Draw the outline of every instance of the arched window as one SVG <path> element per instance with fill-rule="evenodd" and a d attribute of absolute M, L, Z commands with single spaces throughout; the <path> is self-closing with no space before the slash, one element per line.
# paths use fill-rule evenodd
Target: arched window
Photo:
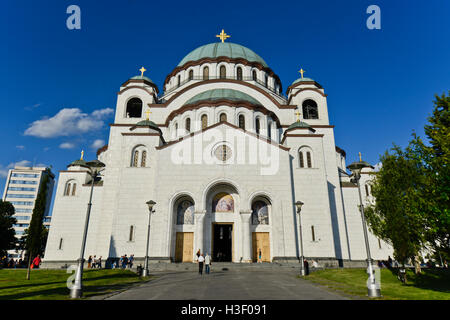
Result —
<path fill-rule="evenodd" d="M 208 124 L 207 115 L 202 115 L 201 120 L 202 129 L 206 129 Z"/>
<path fill-rule="evenodd" d="M 135 167 L 139 166 L 138 165 L 139 151 L 137 150 L 134 151 L 132 166 Z"/>
<path fill-rule="evenodd" d="M 76 190 L 76 184 L 75 180 L 69 180 L 66 184 L 64 191 L 64 196 L 75 196 Z"/>
<path fill-rule="evenodd" d="M 208 80 L 209 78 L 209 67 L 204 67 L 203 70 L 203 80 Z"/>
<path fill-rule="evenodd" d="M 221 113 L 223 114 L 220 114 L 220 119 L 219 117 L 220 121 L 221 122 L 226 122 L 227 120 L 227 115 L 225 113 Z"/>
<path fill-rule="evenodd" d="M 268 85 L 268 77 L 266 73 L 265 78 L 265 86 L 267 89 Z"/>
<path fill-rule="evenodd" d="M 256 118 L 255 124 L 255 128 L 256 134 L 258 134 L 259 136 L 260 130 L 260 122 L 259 118 Z"/>
<path fill-rule="evenodd" d="M 187 199 L 180 201 L 177 206 L 177 225 L 190 224 L 194 224 L 194 203 L 190 200 Z"/>
<path fill-rule="evenodd" d="M 256 70 L 253 70 L 252 73 L 252 77 L 253 81 L 257 81 L 257 74 Z"/>
<path fill-rule="evenodd" d="M 71 195 L 70 194 L 71 184 L 70 182 L 66 184 L 64 195 L 67 196 Z"/>
<path fill-rule="evenodd" d="M 77 184 L 75 183 L 73 183 L 72 187 L 72 191 L 71 195 L 74 196 L 75 196 L 76 190 L 76 188 Z"/>
<path fill-rule="evenodd" d="M 222 65 L 220 68 L 220 79 L 225 79 L 226 77 L 226 70 L 225 66 Z"/>
<path fill-rule="evenodd" d="M 186 120 L 185 127 L 187 132 L 190 132 L 191 130 L 191 122 L 190 118 L 187 118 Z"/>
<path fill-rule="evenodd" d="M 310 147 L 305 146 L 300 148 L 298 153 L 299 155 L 299 167 L 302 168 L 312 168 L 312 160 L 313 162 L 312 155 L 312 151 Z"/>
<path fill-rule="evenodd" d="M 262 224 L 266 225 L 269 224 L 269 219 L 268 204 L 262 200 L 258 200 L 252 203 L 252 224 L 255 225 Z"/>
<path fill-rule="evenodd" d="M 246 130 L 245 129 L 245 116 L 241 114 L 240 116 L 239 114 L 239 128 Z"/>
<path fill-rule="evenodd" d="M 271 139 L 271 131 L 272 125 L 273 124 L 269 123 L 268 128 L 268 133 L 267 131 L 268 135 L 268 138 Z"/>
<path fill-rule="evenodd" d="M 306 151 L 307 160 L 307 164 L 308 168 L 311 168 L 312 167 L 311 154 L 309 151 L 307 153 Z"/>
<path fill-rule="evenodd" d="M 242 80 L 242 69 L 243 68 L 239 67 L 237 69 L 237 80 Z"/>
<path fill-rule="evenodd" d="M 142 150 L 141 163 L 141 167 L 146 167 L 146 157 L 147 153 L 145 149 L 143 152 Z"/>
<path fill-rule="evenodd" d="M 306 100 L 305 100 L 302 105 L 303 109 L 303 118 L 306 119 L 318 119 L 318 107 L 316 102 L 310 99 Z"/>
<path fill-rule="evenodd" d="M 300 168 L 304 168 L 304 164 L 303 153 L 302 151 L 299 151 L 299 166 Z"/>
<path fill-rule="evenodd" d="M 188 79 L 191 80 L 193 80 L 194 74 L 193 75 L 193 70 L 190 70 L 188 75 Z"/>
<path fill-rule="evenodd" d="M 177 80 L 177 86 L 179 87 L 181 83 L 181 79 L 180 75 L 178 75 Z"/>
<path fill-rule="evenodd" d="M 142 100 L 138 98 L 133 98 L 129 100 L 127 104 L 126 113 L 127 118 L 140 118 L 142 115 Z"/>

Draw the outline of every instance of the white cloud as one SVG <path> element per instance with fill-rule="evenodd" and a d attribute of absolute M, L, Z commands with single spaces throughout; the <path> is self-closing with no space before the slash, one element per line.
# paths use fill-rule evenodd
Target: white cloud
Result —
<path fill-rule="evenodd" d="M 15 162 L 9 164 L 5 167 L 1 165 L 0 166 L 0 177 L 7 177 L 9 169 L 13 169 L 16 166 L 20 166 L 27 167 L 31 166 L 31 161 L 25 160 L 20 160 L 22 161 Z"/>
<path fill-rule="evenodd" d="M 77 134 L 81 134 L 101 128 L 104 124 L 103 120 L 113 114 L 114 110 L 110 108 L 96 110 L 90 114 L 83 113 L 79 108 L 65 108 L 60 110 L 57 114 L 52 117 L 34 121 L 26 130 L 24 134 L 26 135 L 44 138 L 49 138 L 61 136 L 68 136 Z"/>
<path fill-rule="evenodd" d="M 20 150 L 24 150 L 25 148 L 25 146 L 21 145 L 17 145 L 16 148 Z"/>
<path fill-rule="evenodd" d="M 72 149 L 76 146 L 72 143 L 68 142 L 65 142 L 61 144 L 60 143 L 59 148 L 64 149 Z"/>
<path fill-rule="evenodd" d="M 41 103 L 36 103 L 38 104 L 33 104 L 35 105 L 25 107 L 26 110 L 32 110 L 37 108 L 41 106 L 43 104 Z"/>
<path fill-rule="evenodd" d="M 103 147 L 105 145 L 105 141 L 101 139 L 96 139 L 91 146 L 93 149 L 97 149 Z"/>

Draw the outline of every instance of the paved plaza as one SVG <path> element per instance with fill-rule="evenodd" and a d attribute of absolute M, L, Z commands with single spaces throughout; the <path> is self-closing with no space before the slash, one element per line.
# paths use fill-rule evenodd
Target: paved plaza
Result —
<path fill-rule="evenodd" d="M 335 293 L 329 292 L 305 280 L 297 278 L 295 272 L 282 270 L 256 271 L 245 270 L 229 271 L 214 271 L 210 274 L 201 276 L 194 271 L 184 272 L 164 272 L 152 273 L 157 277 L 146 283 L 117 294 L 105 298 L 107 299 L 124 300 L 220 300 L 335 300 L 349 299 Z"/>

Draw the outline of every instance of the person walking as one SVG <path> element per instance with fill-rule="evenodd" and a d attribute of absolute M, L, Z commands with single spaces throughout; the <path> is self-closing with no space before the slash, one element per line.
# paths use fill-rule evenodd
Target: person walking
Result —
<path fill-rule="evenodd" d="M 131 254 L 129 258 L 128 265 L 130 269 L 132 268 L 134 259 L 134 254 Z"/>
<path fill-rule="evenodd" d="M 89 256 L 87 263 L 88 261 L 88 269 L 92 268 L 91 267 L 92 260 L 92 256 Z"/>
<path fill-rule="evenodd" d="M 122 265 L 122 269 L 125 269 L 128 263 L 128 258 L 126 254 L 125 254 L 123 258 Z"/>
<path fill-rule="evenodd" d="M 100 270 L 102 267 L 102 256 L 100 256 L 98 260 L 98 264 L 97 266 Z"/>
<path fill-rule="evenodd" d="M 203 255 L 204 254 L 200 254 L 200 256 L 198 258 L 199 270 L 199 274 L 202 275 L 203 270 L 203 266 L 205 259 Z"/>
<path fill-rule="evenodd" d="M 95 254 L 92 260 L 92 268 L 96 268 L 97 263 L 97 259 Z"/>
<path fill-rule="evenodd" d="M 260 247 L 258 255 L 258 263 L 262 263 L 262 251 Z"/>
<path fill-rule="evenodd" d="M 38 254 L 35 258 L 32 263 L 34 269 L 35 268 L 39 268 L 41 261 L 40 255 Z"/>
<path fill-rule="evenodd" d="M 208 274 L 210 273 L 211 259 L 210 255 L 207 253 L 206 252 L 205 261 L 205 273 Z"/>
<path fill-rule="evenodd" d="M 199 249 L 196 254 L 197 258 L 197 262 L 201 254 L 200 249 Z"/>

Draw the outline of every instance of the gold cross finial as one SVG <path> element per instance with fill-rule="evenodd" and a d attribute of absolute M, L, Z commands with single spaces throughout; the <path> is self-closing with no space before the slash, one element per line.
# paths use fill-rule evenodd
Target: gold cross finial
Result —
<path fill-rule="evenodd" d="M 84 150 L 81 151 L 81 156 L 80 160 L 83 160 L 84 152 Z"/>
<path fill-rule="evenodd" d="M 361 152 L 359 152 L 359 159 L 361 163 L 362 161 L 362 159 Z"/>
<path fill-rule="evenodd" d="M 226 41 L 226 39 L 231 37 L 231 36 L 226 34 L 224 31 L 224 30 L 223 28 L 221 32 L 218 36 L 217 34 L 216 37 L 220 38 L 222 42 L 223 44 L 225 39 Z"/>
<path fill-rule="evenodd" d="M 143 77 L 144 72 L 147 71 L 143 66 L 141 69 L 138 70 L 141 71 L 141 77 Z"/>
<path fill-rule="evenodd" d="M 149 120 L 149 114 L 153 112 L 150 111 L 150 109 L 149 107 L 145 113 L 146 113 L 146 120 Z"/>
<path fill-rule="evenodd" d="M 298 110 L 295 114 L 297 117 L 297 122 L 300 122 L 300 114 L 301 114 Z"/>
<path fill-rule="evenodd" d="M 299 72 L 301 75 L 301 79 L 303 79 L 303 75 L 305 71 L 302 69 L 301 68 Z"/>

